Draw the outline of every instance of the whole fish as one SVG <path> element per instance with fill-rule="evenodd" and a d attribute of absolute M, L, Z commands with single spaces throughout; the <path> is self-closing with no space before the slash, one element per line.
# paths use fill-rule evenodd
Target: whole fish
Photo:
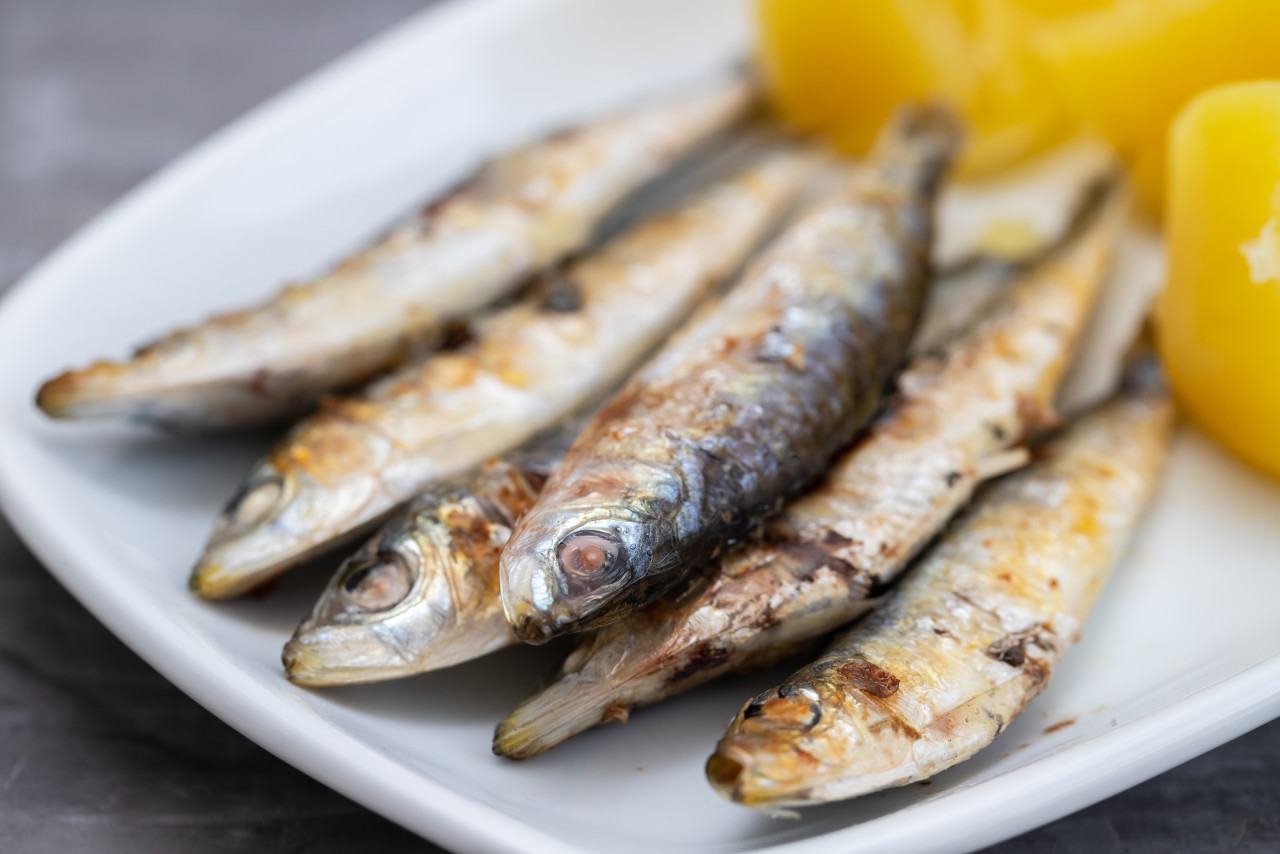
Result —
<path fill-rule="evenodd" d="M 958 144 L 959 133 L 949 113 L 927 108 L 904 111 L 884 134 L 869 164 L 856 170 L 837 202 L 789 227 L 712 314 L 678 344 L 661 351 L 586 427 L 532 510 L 518 524 L 502 557 L 501 591 L 507 616 L 518 636 L 530 642 L 607 623 L 641 607 L 746 533 L 813 478 L 874 412 L 881 390 L 903 357 L 924 298 L 933 204 L 941 177 Z"/>
<path fill-rule="evenodd" d="M 1026 455 L 1014 447 L 1029 428 L 1047 423 L 1050 404 L 1108 265 L 1123 221 L 1124 199 L 1113 193 L 1061 250 L 1017 280 L 985 320 L 945 347 L 940 356 L 919 357 L 899 377 L 899 393 L 865 436 L 840 458 L 817 489 L 792 503 L 767 527 L 764 538 L 725 558 L 682 594 L 601 629 L 568 657 L 549 686 L 520 705 L 496 730 L 494 752 L 513 758 L 529 758 L 599 723 L 625 719 L 631 708 L 656 703 L 728 672 L 775 662 L 869 609 L 871 596 L 886 585 L 969 499 L 978 482 L 1024 463 Z M 931 291 L 928 313 L 939 316 L 956 307 L 938 293 L 951 285 L 940 284 Z"/>
<path fill-rule="evenodd" d="M 427 207 L 423 213 L 312 282 L 287 288 L 264 305 L 219 316 L 145 346 L 124 362 L 102 362 L 55 377 L 40 389 L 36 402 L 48 415 L 61 418 L 121 416 L 187 429 L 233 428 L 275 421 L 307 411 L 325 391 L 358 385 L 395 363 L 445 325 L 493 302 L 529 276 L 585 245 L 604 216 L 637 188 L 667 171 L 675 160 L 743 114 L 754 99 L 750 85 L 740 79 L 708 92 L 638 108 L 554 136 L 492 161 L 464 186 Z"/>
<path fill-rule="evenodd" d="M 358 397 L 326 401 L 318 413 L 300 423 L 256 467 L 223 512 L 192 577 L 192 587 L 204 597 L 221 598 L 240 593 L 371 524 L 436 481 L 465 471 L 517 446 L 613 388 L 721 281 L 733 272 L 783 212 L 805 177 L 807 156 L 785 149 L 768 153 L 760 163 L 699 192 L 674 209 L 636 225 L 591 254 L 543 277 L 521 302 L 472 323 L 469 341 L 456 350 L 443 352 L 378 381 Z"/>
<path fill-rule="evenodd" d="M 293 682 L 313 687 L 381 681 L 442 668 L 517 642 L 504 617 L 498 593 L 499 554 L 513 523 L 528 509 L 583 424 L 578 419 L 529 448 L 435 487 L 393 516 L 357 554 L 342 564 L 284 650 L 286 673 Z M 914 343 L 931 352 L 943 344 L 943 334 L 973 324 L 977 312 L 989 306 L 990 297 L 1013 284 L 1008 264 L 981 264 L 931 288 Z"/>
<path fill-rule="evenodd" d="M 489 462 L 473 472 L 435 486 L 409 504 L 339 568 L 308 617 L 285 646 L 283 657 L 287 676 L 292 682 L 312 687 L 379 681 L 447 667 L 517 642 L 503 614 L 498 589 L 498 557 L 514 523 L 531 505 L 582 424 L 578 422 L 557 430 L 525 449 Z"/>
<path fill-rule="evenodd" d="M 707 765 L 708 778 L 718 792 L 737 803 L 770 810 L 839 800 L 923 779 L 963 761 L 992 742 L 1045 686 L 1062 656 L 1071 645 L 1157 483 L 1173 420 L 1172 406 L 1153 365 L 1147 365 L 1149 376 L 1094 413 L 1084 417 L 1045 450 L 1046 458 L 988 489 L 874 614 L 839 637 L 821 658 L 750 702 L 737 715 Z"/>

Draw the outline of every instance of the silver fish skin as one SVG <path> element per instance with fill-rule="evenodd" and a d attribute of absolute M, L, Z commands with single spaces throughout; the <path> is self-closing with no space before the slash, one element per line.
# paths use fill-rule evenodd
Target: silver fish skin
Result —
<path fill-rule="evenodd" d="M 189 431 L 237 428 L 279 421 L 311 409 L 324 392 L 356 386 L 398 362 L 447 324 L 488 305 L 533 274 L 585 245 L 600 221 L 633 191 L 660 175 L 697 144 L 743 115 L 755 99 L 751 85 L 739 78 L 710 91 L 632 109 L 556 135 L 491 161 L 469 182 L 314 281 L 286 288 L 263 305 L 219 316 L 151 343 L 123 362 L 101 362 L 62 374 L 39 389 L 37 404 L 56 418 L 125 417 Z"/>
<path fill-rule="evenodd" d="M 527 510 L 583 423 L 577 420 L 527 450 L 516 452 L 477 471 L 432 488 L 390 519 L 368 544 L 341 566 L 283 652 L 286 673 L 293 682 L 310 687 L 375 682 L 439 669 L 518 642 L 505 620 L 498 595 L 498 558 L 513 521 Z M 928 351 L 938 349 L 944 331 L 973 325 L 974 314 L 1014 278 L 1008 264 L 984 264 L 931 289 L 914 347 L 935 320 Z M 638 617 L 623 622 L 643 637 L 649 633 L 636 629 Z M 601 707 L 618 699 L 611 696 Z"/>
<path fill-rule="evenodd" d="M 603 627 L 572 653 L 547 687 L 520 705 L 496 730 L 494 752 L 511 758 L 528 759 L 597 724 L 625 719 L 631 708 L 656 703 L 729 672 L 776 662 L 870 609 L 869 595 L 886 585 L 969 499 L 980 481 L 1025 463 L 1025 452 L 1014 447 L 1031 427 L 1047 424 L 1050 404 L 1109 263 L 1124 220 L 1125 199 L 1116 193 L 1061 251 L 1019 277 L 985 318 L 942 349 L 941 355 L 918 357 L 899 377 L 900 392 L 867 434 L 840 458 L 814 491 L 792 502 L 767 528 L 763 539 L 723 558 L 677 599 L 659 601 L 632 616 Z M 944 317 L 956 307 L 938 284 L 931 290 L 925 313 L 939 318 L 939 329 L 955 326 Z"/>
<path fill-rule="evenodd" d="M 615 388 L 717 284 L 731 275 L 785 210 L 806 177 L 808 157 L 785 147 L 767 154 L 753 166 L 697 192 L 676 207 L 633 226 L 596 251 L 544 276 L 520 302 L 471 323 L 469 344 L 440 353 L 378 381 L 355 398 L 327 399 L 318 413 L 301 422 L 257 465 L 221 515 L 191 578 L 192 587 L 203 597 L 222 598 L 238 594 L 373 524 L 436 481 L 465 472 L 489 458 L 509 451 Z"/>
<path fill-rule="evenodd" d="M 533 509 L 519 522 L 503 555 L 501 590 L 508 619 L 521 639 L 537 644 L 559 634 L 600 626 L 638 609 L 737 540 L 813 479 L 874 412 L 881 390 L 903 358 L 925 294 L 934 197 L 959 141 L 958 127 L 944 110 L 921 108 L 902 112 L 888 127 L 869 163 L 853 171 L 846 190 L 830 207 L 808 216 L 784 232 L 710 316 L 680 342 L 661 351 L 586 427 Z"/>
<path fill-rule="evenodd" d="M 1173 418 L 1172 405 L 1153 366 L 1151 376 L 1079 421 L 1046 448 L 1046 458 L 987 489 L 875 613 L 837 638 L 823 657 L 749 702 L 735 718 L 707 765 L 708 780 L 719 793 L 737 803 L 772 811 L 848 798 L 925 779 L 968 758 L 992 742 L 1045 686 L 1066 650 L 1075 643 L 1081 627 L 1156 486 L 1166 454 Z"/>
<path fill-rule="evenodd" d="M 578 420 L 532 443 L 528 448 L 488 462 L 475 471 L 433 487 L 392 518 L 335 573 L 310 614 L 283 649 L 286 676 L 296 684 L 318 687 L 381 681 L 444 668 L 518 642 L 503 614 L 498 589 L 498 556 L 516 519 L 528 511 L 549 475 L 562 458 L 582 422 Z"/>

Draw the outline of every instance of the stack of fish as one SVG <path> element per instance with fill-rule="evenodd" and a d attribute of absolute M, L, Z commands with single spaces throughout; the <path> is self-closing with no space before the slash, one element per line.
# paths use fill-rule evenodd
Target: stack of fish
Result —
<path fill-rule="evenodd" d="M 1123 194 L 1114 187 L 1098 196 L 1060 242 L 1025 264 L 978 263 L 962 278 L 931 274 L 934 204 L 962 134 L 945 109 L 904 107 L 865 162 L 831 168 L 800 142 L 772 140 L 745 168 L 598 242 L 599 225 L 636 192 L 744 116 L 754 100 L 750 85 L 735 80 L 707 93 L 634 109 L 541 141 L 489 164 L 472 180 L 317 281 L 288 289 L 267 304 L 170 335 L 121 363 L 100 363 L 46 383 L 37 402 L 54 417 L 122 415 L 185 429 L 223 429 L 306 415 L 252 470 L 220 516 L 189 583 L 211 601 L 238 595 L 382 522 L 382 527 L 342 565 L 283 652 L 288 678 L 307 687 L 380 681 L 459 664 L 507 645 L 583 633 L 553 679 L 497 726 L 495 753 L 526 759 L 594 726 L 741 668 L 781 661 L 877 608 L 781 685 L 745 703 L 707 765 L 710 783 L 727 798 L 767 811 L 844 798 L 924 778 L 981 750 L 1042 689 L 1078 630 L 1157 480 L 1173 416 L 1156 368 L 1143 363 L 1115 399 L 1041 443 L 1057 425 L 1052 402 L 1124 223 Z"/>

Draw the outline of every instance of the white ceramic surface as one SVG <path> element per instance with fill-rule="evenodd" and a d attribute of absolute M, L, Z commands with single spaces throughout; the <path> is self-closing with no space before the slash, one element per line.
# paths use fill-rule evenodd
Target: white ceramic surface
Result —
<path fill-rule="evenodd" d="M 556 651 L 516 649 L 456 670 L 383 686 L 315 693 L 291 687 L 280 676 L 279 648 L 333 564 L 299 571 L 267 598 L 214 607 L 194 600 L 184 582 L 213 514 L 267 438 L 188 441 L 119 426 L 50 424 L 30 403 L 37 381 L 68 364 L 123 351 L 152 333 L 272 291 L 280 281 L 313 272 L 451 179 L 483 153 L 620 100 L 724 65 L 747 38 L 740 0 L 471 0 L 416 19 L 249 116 L 161 174 L 77 237 L 8 295 L 0 317 L 0 502 L 22 536 L 71 591 L 138 653 L 213 712 L 289 762 L 399 823 L 456 850 L 496 852 L 607 851 L 958 852 L 994 842 L 1105 797 L 1280 714 L 1280 637 L 1273 614 L 1280 597 L 1280 490 L 1188 431 L 1181 434 L 1164 487 L 1133 548 L 1051 687 L 987 752 L 931 783 L 815 810 L 796 821 L 770 820 L 723 802 L 703 783 L 701 764 L 722 727 L 746 696 L 777 681 L 778 672 L 733 679 L 591 733 L 527 765 L 507 763 L 489 754 L 491 727 L 542 677 Z M 1135 254 L 1127 261 L 1150 280 L 1151 261 Z M 1140 302 L 1132 287 L 1115 287 L 1117 299 Z"/>

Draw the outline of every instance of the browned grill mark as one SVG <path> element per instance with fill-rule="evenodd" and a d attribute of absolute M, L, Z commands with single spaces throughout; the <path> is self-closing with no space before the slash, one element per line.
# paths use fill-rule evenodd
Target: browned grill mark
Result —
<path fill-rule="evenodd" d="M 1021 639 L 1015 640 L 1007 637 L 993 643 L 986 652 L 988 656 L 1015 668 L 1021 667 L 1025 662 L 1026 658 L 1024 644 Z"/>
<path fill-rule="evenodd" d="M 883 699 L 891 696 L 897 692 L 900 686 L 900 679 L 877 665 L 863 659 L 855 659 L 837 669 L 840 675 L 854 687 L 872 696 Z"/>
<path fill-rule="evenodd" d="M 1056 645 L 1052 635 L 1042 626 L 1036 626 L 1029 629 L 1004 636 L 991 644 L 986 651 L 987 656 L 1016 668 L 1026 667 L 1029 672 L 1033 667 L 1043 669 L 1043 665 L 1029 661 L 1026 651 L 1027 644 L 1033 644 L 1047 651 L 1053 651 Z"/>
<path fill-rule="evenodd" d="M 853 540 L 841 534 L 833 529 L 828 529 L 824 534 L 821 541 L 826 545 L 841 547 L 851 545 Z"/>
<path fill-rule="evenodd" d="M 464 320 L 452 321 L 443 328 L 441 335 L 441 350 L 448 351 L 456 351 L 470 344 L 474 339 L 474 333 L 469 323 Z"/>
<path fill-rule="evenodd" d="M 817 544 L 801 540 L 786 540 L 776 544 L 776 549 L 787 561 L 787 569 L 794 578 L 800 581 L 811 580 L 823 566 L 849 580 L 850 585 L 858 585 L 864 588 L 864 597 L 871 589 L 871 579 L 869 575 L 852 564 L 831 554 Z"/>
<path fill-rule="evenodd" d="M 583 299 L 580 287 L 568 277 L 560 274 L 552 274 L 540 283 L 541 297 L 539 303 L 541 310 L 557 313 L 572 313 L 578 311 L 583 306 Z"/>
<path fill-rule="evenodd" d="M 668 680 L 668 684 L 678 683 L 704 670 L 718 666 L 728 660 L 730 654 L 728 650 L 711 647 L 705 644 L 700 644 L 691 654 L 688 661 L 672 674 Z"/>
<path fill-rule="evenodd" d="M 1053 429 L 1060 425 L 1060 420 L 1056 413 L 1039 400 L 1029 396 L 1020 396 L 1017 400 L 1017 412 L 1020 419 L 1030 429 L 1041 430 Z"/>

